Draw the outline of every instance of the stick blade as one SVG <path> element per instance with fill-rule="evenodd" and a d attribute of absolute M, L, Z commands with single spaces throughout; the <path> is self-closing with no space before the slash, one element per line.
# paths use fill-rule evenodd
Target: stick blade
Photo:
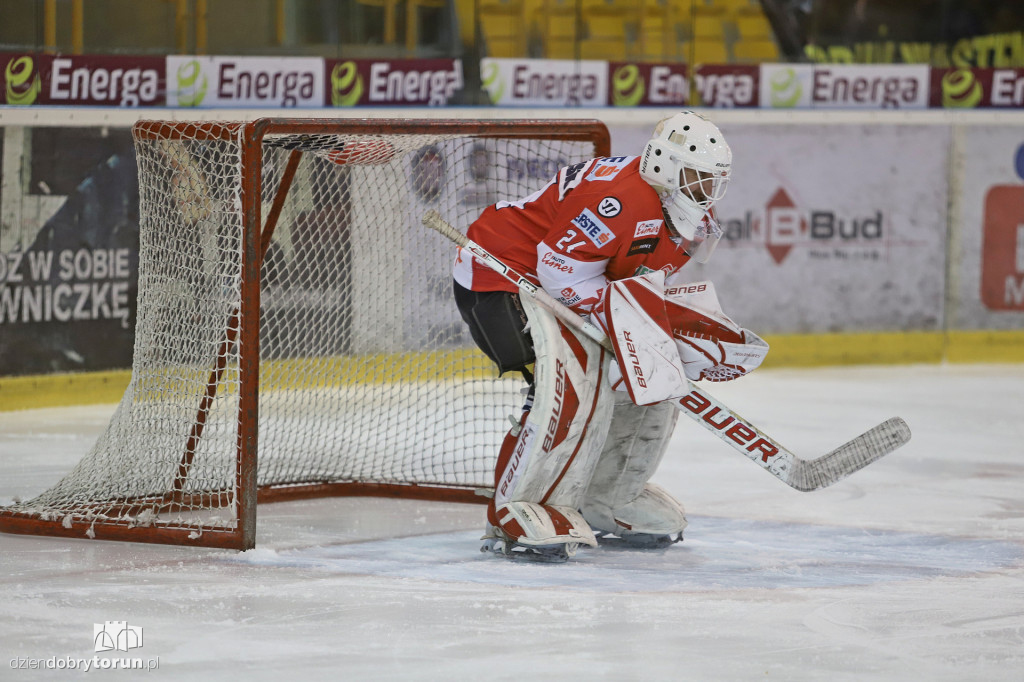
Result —
<path fill-rule="evenodd" d="M 798 461 L 790 473 L 788 484 L 801 491 L 810 491 L 831 485 L 901 447 L 911 439 L 911 430 L 903 419 L 894 417 L 871 429 L 824 456 L 814 460 Z"/>

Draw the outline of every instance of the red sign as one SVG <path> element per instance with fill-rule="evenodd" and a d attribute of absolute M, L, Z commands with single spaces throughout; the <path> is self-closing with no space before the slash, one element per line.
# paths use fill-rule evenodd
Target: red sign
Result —
<path fill-rule="evenodd" d="M 765 241 L 767 250 L 776 263 L 781 264 L 795 243 L 806 239 L 808 232 L 808 226 L 806 218 L 797 208 L 790 196 L 783 188 L 779 188 L 766 205 L 765 218 Z"/>
<path fill-rule="evenodd" d="M 64 56 L 7 53 L 0 55 L 0 104 L 28 106 L 37 105 L 113 106 L 118 107 L 166 106 L 165 61 L 163 57 L 133 57 L 78 55 Z"/>
<path fill-rule="evenodd" d="M 450 59 L 366 60 L 361 59 L 345 60 L 326 60 L 326 75 L 328 79 L 325 106 L 346 107 L 363 105 L 378 106 L 446 106 L 454 95 L 464 89 L 462 60 Z"/>
<path fill-rule="evenodd" d="M 992 187 L 985 197 L 982 254 L 981 297 L 985 306 L 993 310 L 1024 311 L 1024 186 L 1005 185 Z"/>
<path fill-rule="evenodd" d="M 931 82 L 929 106 L 947 108 L 1024 108 L 1024 69 L 1016 68 L 956 68 L 936 69 L 932 68 L 930 78 Z"/>
<path fill-rule="evenodd" d="M 609 75 L 608 104 L 614 106 L 686 106 L 689 100 L 689 83 L 686 64 L 656 64 L 609 62 Z"/>

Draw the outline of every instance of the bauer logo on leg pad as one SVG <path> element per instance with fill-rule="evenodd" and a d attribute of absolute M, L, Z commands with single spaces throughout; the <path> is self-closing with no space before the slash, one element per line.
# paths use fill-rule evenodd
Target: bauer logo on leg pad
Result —
<path fill-rule="evenodd" d="M 531 447 L 535 434 L 535 428 L 527 421 L 521 431 L 509 462 L 502 475 L 495 497 L 496 502 L 508 499 L 514 491 L 521 471 L 525 469 L 532 449 Z"/>
<path fill-rule="evenodd" d="M 685 393 L 687 384 L 683 367 L 670 333 L 663 294 L 663 273 L 659 272 L 609 283 L 604 305 L 609 327 L 609 335 L 615 350 L 618 370 L 633 402 L 639 405 L 647 405 L 675 398 Z M 616 377 L 610 376 L 614 387 Z"/>

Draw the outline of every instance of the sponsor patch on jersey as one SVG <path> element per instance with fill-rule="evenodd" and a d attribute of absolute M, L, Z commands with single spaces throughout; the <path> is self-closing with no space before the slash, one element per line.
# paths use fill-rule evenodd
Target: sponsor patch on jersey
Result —
<path fill-rule="evenodd" d="M 633 276 L 638 276 L 650 273 L 656 271 L 644 265 L 640 265 L 635 271 Z M 659 269 L 665 273 L 667 277 L 673 274 L 680 269 L 670 264 L 668 264 Z"/>
<path fill-rule="evenodd" d="M 635 157 L 606 157 L 597 159 L 590 171 L 586 176 L 585 180 L 600 180 L 609 181 L 615 178 Z"/>
<path fill-rule="evenodd" d="M 596 246 L 601 247 L 607 244 L 615 238 L 614 234 L 590 209 L 585 209 L 578 215 L 571 222 L 582 231 L 585 236 Z"/>
<path fill-rule="evenodd" d="M 598 215 L 607 218 L 611 218 L 616 216 L 622 211 L 622 204 L 617 198 L 609 196 L 602 199 L 598 206 Z"/>
<path fill-rule="evenodd" d="M 659 233 L 663 221 L 655 219 L 636 223 L 636 227 L 634 237 L 639 238 L 655 236 Z"/>
<path fill-rule="evenodd" d="M 564 305 L 573 306 L 580 302 L 582 298 L 575 290 L 570 287 L 567 287 L 560 291 L 560 300 Z"/>
<path fill-rule="evenodd" d="M 656 237 L 633 240 L 627 252 L 627 256 L 649 253 L 653 252 L 657 246 L 659 239 Z"/>
<path fill-rule="evenodd" d="M 559 200 L 563 200 L 567 194 L 584 180 L 582 172 L 590 161 L 585 161 L 563 168 L 559 173 Z"/>
<path fill-rule="evenodd" d="M 557 271 L 569 274 L 574 272 L 572 265 L 568 264 L 564 258 L 548 250 L 541 259 L 541 264 L 551 269 L 557 270 Z"/>

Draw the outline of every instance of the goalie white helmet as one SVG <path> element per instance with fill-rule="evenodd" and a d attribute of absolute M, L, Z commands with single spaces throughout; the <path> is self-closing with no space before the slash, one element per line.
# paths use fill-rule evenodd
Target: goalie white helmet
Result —
<path fill-rule="evenodd" d="M 731 150 L 718 127 L 699 114 L 689 111 L 685 111 L 659 122 L 651 139 L 644 149 L 640 166 L 640 175 L 658 191 L 666 218 L 672 229 L 688 242 L 686 252 L 697 262 L 706 262 L 721 236 L 721 229 L 710 214 L 711 207 L 724 196 L 731 171 Z"/>

